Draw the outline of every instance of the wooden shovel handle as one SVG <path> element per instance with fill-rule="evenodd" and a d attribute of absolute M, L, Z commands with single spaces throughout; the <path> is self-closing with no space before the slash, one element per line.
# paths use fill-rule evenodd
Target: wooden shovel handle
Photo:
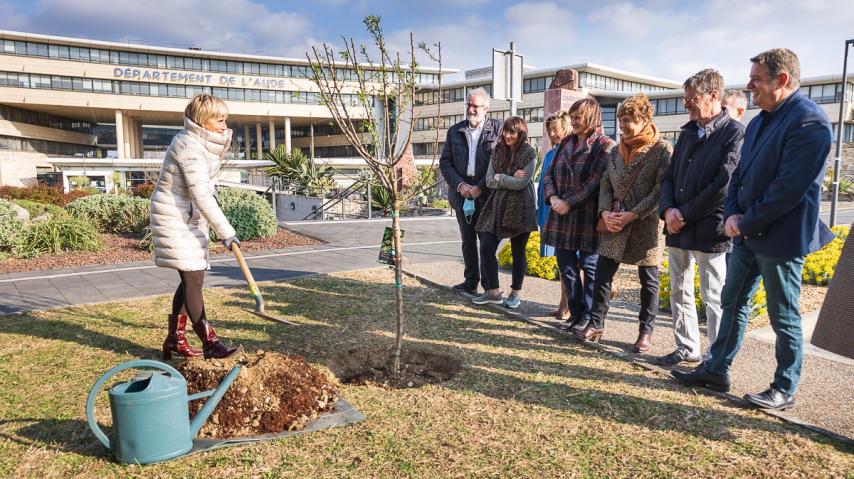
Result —
<path fill-rule="evenodd" d="M 238 244 L 232 241 L 231 246 L 232 250 L 238 262 L 240 268 L 248 284 L 250 292 L 254 295 L 260 294 L 259 290 L 244 258 Z"/>

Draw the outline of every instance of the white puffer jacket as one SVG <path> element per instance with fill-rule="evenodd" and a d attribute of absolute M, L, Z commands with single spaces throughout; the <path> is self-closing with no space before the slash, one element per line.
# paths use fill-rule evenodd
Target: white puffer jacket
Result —
<path fill-rule="evenodd" d="M 151 198 L 151 226 L 154 261 L 156 265 L 185 271 L 197 271 L 208 269 L 208 223 L 220 238 L 229 238 L 235 235 L 235 231 L 224 215 L 216 199 L 215 185 L 222 165 L 222 156 L 230 144 L 232 131 L 228 129 L 222 134 L 207 130 L 185 117 L 183 130 L 176 135 L 166 153 L 161 171 Z"/>

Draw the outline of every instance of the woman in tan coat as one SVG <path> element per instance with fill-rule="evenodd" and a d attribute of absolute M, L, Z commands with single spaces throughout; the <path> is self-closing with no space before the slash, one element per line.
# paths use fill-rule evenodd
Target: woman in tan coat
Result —
<path fill-rule="evenodd" d="M 226 127 L 227 107 L 221 99 L 207 94 L 201 94 L 194 97 L 185 109 L 184 129 L 177 134 L 166 153 L 157 183 L 151 197 L 151 226 L 154 260 L 156 265 L 178 270 L 181 281 L 175 292 L 168 321 L 168 333 L 162 349 L 164 359 L 171 359 L 172 352 L 187 358 L 204 354 L 204 358 L 223 358 L 232 355 L 238 349 L 227 347 L 221 343 L 206 317 L 202 293 L 205 272 L 208 268 L 208 226 L 212 227 L 220 238 L 227 238 L 222 242 L 230 251 L 232 243 L 239 244 L 234 230 L 220 208 L 216 197 L 215 186 L 221 167 L 223 154 L 227 151 L 233 132 Z M 196 333 L 203 343 L 203 352 L 192 349 L 187 342 L 185 331 L 188 316 Z"/>
<path fill-rule="evenodd" d="M 601 181 L 598 210 L 600 221 L 597 227 L 602 233 L 599 244 L 599 258 L 597 263 L 590 326 L 575 334 L 579 339 L 598 342 L 604 331 L 604 320 L 608 311 L 613 278 L 621 263 L 637 265 L 641 288 L 641 309 L 639 315 L 639 334 L 633 348 L 634 352 L 644 352 L 649 349 L 655 320 L 658 310 L 658 267 L 661 261 L 662 229 L 657 211 L 661 182 L 670 162 L 672 148 L 669 143 L 661 139 L 656 126 L 652 123 L 653 108 L 645 94 L 639 94 L 627 99 L 618 110 L 619 125 L 622 133 L 619 146 L 610 151 L 607 167 Z"/>

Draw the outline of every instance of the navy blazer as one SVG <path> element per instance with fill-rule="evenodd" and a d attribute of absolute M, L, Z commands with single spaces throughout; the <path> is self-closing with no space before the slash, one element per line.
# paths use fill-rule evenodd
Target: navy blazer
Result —
<path fill-rule="evenodd" d="M 446 139 L 444 143 L 439 161 L 439 166 L 442 174 L 448 185 L 449 193 L 449 203 L 456 209 L 461 208 L 463 200 L 457 189 L 460 183 L 467 182 L 466 178 L 468 165 L 468 140 L 464 130 L 468 125 L 468 121 L 464 120 L 448 128 Z M 478 141 L 475 159 L 475 173 L 473 185 L 479 186 L 483 193 L 477 198 L 478 207 L 482 206 L 488 195 L 485 179 L 486 172 L 501 128 L 501 121 L 493 118 L 486 118 L 481 135 Z"/>
<path fill-rule="evenodd" d="M 819 218 L 821 183 L 825 174 L 826 160 L 833 139 L 828 116 L 820 107 L 799 92 L 795 92 L 780 105 L 759 136 L 759 130 L 764 118 L 756 116 L 747 127 L 741 153 L 741 158 L 730 183 L 724 211 L 724 217 L 739 213 L 744 215 L 739 225 L 742 236 L 735 239 L 735 244 L 743 244 L 756 254 L 773 257 L 784 258 L 803 256 L 819 249 L 833 238 L 832 233 Z"/>

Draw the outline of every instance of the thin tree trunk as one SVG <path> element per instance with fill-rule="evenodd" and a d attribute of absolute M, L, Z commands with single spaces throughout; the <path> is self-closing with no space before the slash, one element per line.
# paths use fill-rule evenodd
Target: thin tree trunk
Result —
<path fill-rule="evenodd" d="M 403 341 L 403 296 L 402 292 L 403 284 L 403 275 L 402 271 L 403 261 L 401 235 L 399 215 L 400 215 L 400 201 L 397 190 L 397 182 L 395 178 L 392 188 L 392 221 L 394 252 L 394 262 L 396 305 L 396 333 L 394 350 L 392 354 L 392 369 L 395 374 L 399 373 L 400 369 L 400 360 Z"/>

